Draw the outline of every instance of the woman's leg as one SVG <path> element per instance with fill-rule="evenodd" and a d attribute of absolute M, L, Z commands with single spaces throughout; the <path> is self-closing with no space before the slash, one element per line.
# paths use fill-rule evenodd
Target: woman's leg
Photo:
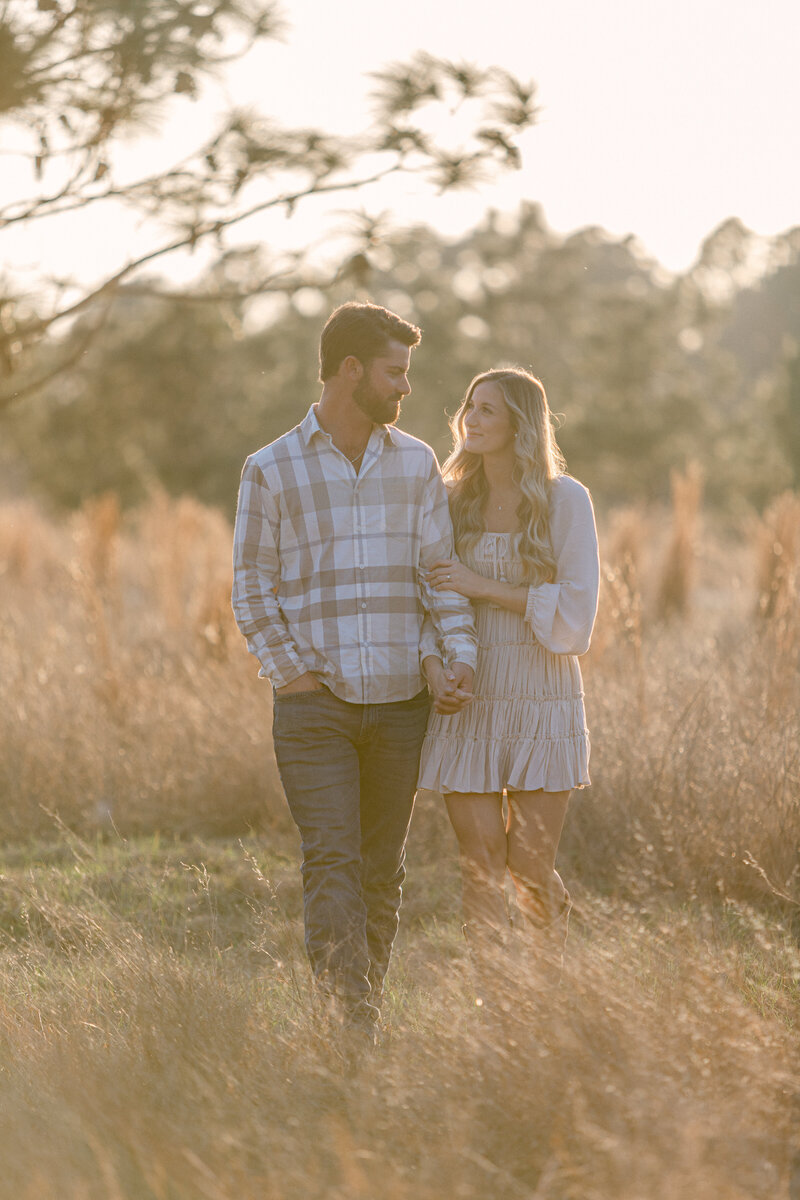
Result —
<path fill-rule="evenodd" d="M 507 834 L 507 863 L 515 888 L 520 911 L 537 927 L 544 928 L 558 919 L 569 905 L 569 896 L 555 867 L 556 856 L 567 809 L 570 792 L 539 792 L 510 792 Z"/>
<path fill-rule="evenodd" d="M 451 793 L 445 796 L 449 815 L 458 840 L 462 880 L 462 904 L 468 935 L 473 933 L 478 937 L 504 936 L 509 927 L 504 888 L 508 846 L 502 807 L 502 795 Z"/>

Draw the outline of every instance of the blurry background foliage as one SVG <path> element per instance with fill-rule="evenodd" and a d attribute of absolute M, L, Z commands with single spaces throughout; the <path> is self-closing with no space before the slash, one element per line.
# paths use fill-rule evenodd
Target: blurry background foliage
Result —
<path fill-rule="evenodd" d="M 161 488 L 231 510 L 244 456 L 298 422 L 318 393 L 316 358 L 320 327 L 332 306 L 353 297 L 383 303 L 424 327 L 402 424 L 446 454 L 449 445 L 445 409 L 453 413 L 472 374 L 508 361 L 532 368 L 545 382 L 553 409 L 566 415 L 560 439 L 572 472 L 586 481 L 602 505 L 667 499 L 671 470 L 695 461 L 704 473 L 706 504 L 736 514 L 800 484 L 800 227 L 765 241 L 731 218 L 709 234 L 692 269 L 675 277 L 644 255 L 634 238 L 615 240 L 598 227 L 556 237 L 532 200 L 513 215 L 488 213 L 481 226 L 455 242 L 427 228 L 399 230 L 386 220 L 352 214 L 352 235 L 338 268 L 325 270 L 304 256 L 231 241 L 232 231 L 251 213 L 277 208 L 290 216 L 309 196 L 334 191 L 355 202 L 369 178 L 416 173 L 441 190 L 473 183 L 517 163 L 516 135 L 536 119 L 535 90 L 496 68 L 480 69 L 420 55 L 375 73 L 374 116 L 367 132 L 344 139 L 311 129 L 285 129 L 258 115 L 234 112 L 184 160 L 150 177 L 130 180 L 118 171 L 119 146 L 127 131 L 152 124 L 167 103 L 186 102 L 222 64 L 282 27 L 276 6 L 228 0 L 43 1 L 7 0 L 0 4 L 0 119 L 30 163 L 33 192 L 0 207 L 0 234 L 8 236 L 70 210 L 123 202 L 151 220 L 152 246 L 90 285 L 47 279 L 43 263 L 39 289 L 23 293 L 18 282 L 0 273 L 0 467 L 7 495 L 28 493 L 69 508 L 111 488 L 128 505 Z M 213 251 L 208 271 L 188 289 L 179 291 L 161 275 L 161 261 L 199 245 Z M 456 150 L 431 138 L 423 114 L 436 105 L 470 111 L 470 129 Z"/>
<path fill-rule="evenodd" d="M 535 88 L 498 67 L 481 68 L 436 58 L 424 52 L 372 72 L 373 98 L 364 129 L 340 138 L 315 128 L 289 128 L 253 111 L 231 110 L 204 142 L 173 163 L 136 179 L 120 150 L 130 133 L 158 128 L 167 106 L 176 111 L 256 41 L 281 34 L 281 9 L 267 0 L 0 0 L 0 125 L 15 169 L 27 162 L 29 193 L 0 201 L 0 231 L 7 239 L 75 211 L 133 210 L 150 243 L 120 250 L 119 262 L 100 280 L 54 279 L 46 261 L 32 286 L 0 271 L 0 407 L 6 472 L 18 463 L 12 487 L 32 486 L 66 505 L 112 485 L 128 500 L 152 482 L 222 500 L 235 480 L 229 468 L 243 446 L 276 432 L 290 407 L 289 392 L 306 397 L 305 378 L 286 373 L 295 352 L 307 359 L 305 327 L 262 330 L 252 318 L 242 336 L 249 300 L 292 296 L 303 288 L 361 291 L 371 268 L 364 250 L 377 242 L 373 220 L 350 213 L 350 236 L 339 233 L 340 261 L 324 265 L 306 254 L 246 243 L 239 232 L 244 222 L 268 211 L 291 215 L 312 196 L 360 196 L 370 183 L 413 174 L 438 193 L 467 186 L 519 165 L 518 135 L 536 119 Z M 206 275 L 181 289 L 154 274 L 164 260 L 201 249 Z M 436 113 L 450 118 L 436 137 L 427 131 Z M 282 401 L 271 407 L 261 399 L 278 395 Z"/>
<path fill-rule="evenodd" d="M 553 409 L 566 415 L 559 437 L 571 469 L 604 505 L 666 498 L 671 468 L 696 460 L 705 471 L 707 504 L 736 513 L 800 483 L 800 242 L 796 230 L 769 244 L 770 265 L 762 277 L 742 287 L 718 288 L 718 250 L 745 255 L 752 236 L 734 221 L 711 234 L 693 271 L 675 278 L 639 254 L 633 240 L 615 241 L 598 229 L 586 229 L 565 239 L 549 232 L 537 207 L 530 204 L 513 219 L 489 214 L 482 226 L 454 244 L 426 227 L 386 236 L 359 257 L 358 270 L 322 289 L 305 287 L 281 302 L 279 311 L 263 326 L 247 320 L 247 302 L 195 302 L 121 291 L 106 327 L 69 369 L 5 414 L 3 440 L 15 473 L 15 486 L 69 507 L 112 487 L 129 503 L 141 499 L 155 481 L 174 494 L 188 492 L 230 511 L 244 456 L 298 422 L 317 395 L 317 341 L 328 308 L 348 298 L 373 299 L 420 323 L 425 334 L 413 362 L 412 387 L 400 423 L 445 455 L 449 444 L 445 410 L 453 413 L 472 375 L 506 361 L 532 367 L 544 380 Z M 84 335 L 79 321 L 57 349 L 43 342 L 38 357 L 64 353 Z"/>

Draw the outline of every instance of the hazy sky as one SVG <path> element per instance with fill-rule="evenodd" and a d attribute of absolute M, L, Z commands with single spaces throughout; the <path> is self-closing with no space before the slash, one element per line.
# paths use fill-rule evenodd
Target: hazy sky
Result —
<path fill-rule="evenodd" d="M 691 263 L 700 241 L 720 220 L 735 214 L 761 233 L 777 232 L 800 221 L 800 167 L 798 161 L 800 6 L 796 0 L 535 0 L 409 0 L 394 9 L 403 17 L 377 17 L 373 0 L 356 0 L 329 6 L 317 0 L 293 0 L 288 9 L 295 28 L 285 48 L 263 52 L 245 82 L 255 100 L 262 89 L 277 100 L 285 94 L 303 120 L 326 118 L 343 129 L 360 119 L 366 87 L 361 71 L 421 48 L 449 57 L 500 63 L 524 78 L 538 81 L 541 121 L 524 139 L 524 171 L 504 178 L 491 201 L 509 207 L 522 197 L 540 200 L 551 224 L 560 231 L 597 223 L 617 234 L 635 233 L 664 264 L 678 269 Z M 486 193 L 465 205 L 476 215 L 486 203 Z"/>
<path fill-rule="evenodd" d="M 800 222 L 800 171 L 797 148 L 800 107 L 800 4 L 795 0 L 496 0 L 409 0 L 399 5 L 377 5 L 374 0 L 286 0 L 283 6 L 290 25 L 285 44 L 269 43 L 235 66 L 223 86 L 208 93 L 201 106 L 184 101 L 155 139 L 140 139 L 127 149 L 130 166 L 146 170 L 184 152 L 189 141 L 207 134 L 227 100 L 252 104 L 288 123 L 313 124 L 344 133 L 365 126 L 369 71 L 421 48 L 450 58 L 501 64 L 525 79 L 536 79 L 542 118 L 523 138 L 524 169 L 475 194 L 437 200 L 407 195 L 397 216 L 425 220 L 456 233 L 475 223 L 488 205 L 512 211 L 523 197 L 540 202 L 551 226 L 560 232 L 596 223 L 616 235 L 636 234 L 646 249 L 672 270 L 689 266 L 703 237 L 724 218 L 735 214 L 758 233 L 773 234 Z M 143 243 L 128 223 L 101 220 L 96 209 L 59 230 L 38 228 L 35 245 L 19 235 L 14 252 L 5 244 L 5 260 L 33 266 L 35 258 L 57 271 L 76 270 L 89 278 Z M 319 237 L 321 213 L 314 209 L 297 224 L 273 220 L 247 229 L 249 238 Z M 11 173 L 0 187 L 6 195 Z"/>

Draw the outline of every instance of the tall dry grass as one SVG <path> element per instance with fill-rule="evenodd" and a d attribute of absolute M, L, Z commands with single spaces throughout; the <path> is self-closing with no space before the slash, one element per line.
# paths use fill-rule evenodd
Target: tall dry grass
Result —
<path fill-rule="evenodd" d="M 259 684 L 230 614 L 230 528 L 220 515 L 187 498 L 174 502 L 157 492 L 143 509 L 121 518 L 113 496 L 91 502 L 66 522 L 51 522 L 29 503 L 0 507 L 0 573 L 4 600 L 0 623 L 0 829 L 5 837 L 21 837 L 51 828 L 53 809 L 67 822 L 86 829 L 240 830 L 282 817 L 268 734 L 270 711 L 266 688 Z"/>
<path fill-rule="evenodd" d="M 657 598 L 658 615 L 664 620 L 674 616 L 685 616 L 688 611 L 693 578 L 703 491 L 702 471 L 697 463 L 690 463 L 683 473 L 673 468 L 670 475 L 671 493 L 672 525 L 668 544 L 658 583 Z"/>
<path fill-rule="evenodd" d="M 564 847 L 584 877 L 634 897 L 665 889 L 681 897 L 733 896 L 774 906 L 794 921 L 800 897 L 798 851 L 800 844 L 800 631 L 796 605 L 783 603 L 769 618 L 756 612 L 756 597 L 764 591 L 758 566 L 775 517 L 770 512 L 746 535 L 699 533 L 696 516 L 677 541 L 694 546 L 691 567 L 681 572 L 681 582 L 694 581 L 682 604 L 683 618 L 663 620 L 664 523 L 651 514 L 625 514 L 626 533 L 621 542 L 610 530 L 596 637 L 583 665 L 593 744 L 593 788 L 577 796 Z M 675 519 L 667 544 L 666 562 L 673 555 Z M 632 567 L 629 545 L 641 547 Z M 636 535 L 629 527 L 639 521 Z"/>
<path fill-rule="evenodd" d="M 495 958 L 491 1003 L 478 1009 L 456 929 L 444 929 L 429 901 L 439 888 L 442 864 L 421 867 L 392 976 L 386 1043 L 354 1071 L 339 1032 L 314 1005 L 298 943 L 299 904 L 292 865 L 253 847 L 193 845 L 169 853 L 147 844 L 98 848 L 78 843 L 35 873 L 21 861 L 4 862 L 0 1034 L 3 1080 L 0 1096 L 0 1197 L 16 1200 L 253 1200 L 261 1198 L 432 1200 L 439 1197 L 652 1200 L 771 1199 L 784 1193 L 798 1145 L 797 949 L 744 908 L 723 916 L 708 909 L 651 912 L 594 899 L 572 935 L 568 969 L 559 993 L 543 993 L 523 950 Z"/>
<path fill-rule="evenodd" d="M 765 660 L 770 666 L 768 691 L 766 701 L 769 708 L 780 710 L 792 705 L 796 698 L 795 682 L 800 672 L 800 496 L 787 492 L 778 497 L 767 510 L 762 520 L 756 527 L 758 614 L 761 618 L 761 641 Z"/>
<path fill-rule="evenodd" d="M 280 801 L 270 747 L 268 694 L 232 623 L 228 605 L 230 528 L 214 511 L 156 494 L 140 511 L 123 515 L 109 497 L 58 523 L 27 504 L 0 508 L 0 827 L 6 849 L 0 855 L 0 1199 L 46 1200 L 247 1200 L 254 1197 L 583 1200 L 769 1200 L 785 1194 L 800 1159 L 800 921 L 800 634 L 792 605 L 798 575 L 787 569 L 793 508 L 788 500 L 738 536 L 695 521 L 683 608 L 664 621 L 658 598 L 671 536 L 660 513 L 621 512 L 603 537 L 603 585 L 597 635 L 583 666 L 593 747 L 593 786 L 572 800 L 560 865 L 576 901 L 565 982 L 558 994 L 543 992 L 522 944 L 496 961 L 493 1003 L 477 1008 L 459 925 L 456 847 L 440 801 L 421 793 L 411 837 L 401 933 L 387 997 L 387 1043 L 354 1074 L 348 1070 L 342 1036 L 315 1004 L 305 967 L 296 841 Z M 781 544 L 779 586 L 765 583 L 763 546 Z"/>
<path fill-rule="evenodd" d="M 0 508 L 0 573 L 5 601 L 0 619 L 0 831 L 8 840 L 50 830 L 54 815 L 84 831 L 241 832 L 253 828 L 289 829 L 270 747 L 270 696 L 234 625 L 229 606 L 231 529 L 222 516 L 188 499 L 174 501 L 157 492 L 141 510 L 121 516 L 113 498 L 100 498 L 60 525 L 27 504 Z M 686 896 L 721 894 L 768 900 L 768 888 L 796 896 L 796 862 L 800 836 L 800 608 L 798 604 L 798 497 L 784 497 L 747 536 L 699 534 L 697 479 L 687 475 L 686 495 L 674 512 L 671 532 L 657 513 L 617 513 L 604 539 L 604 576 L 596 635 L 584 667 L 593 749 L 593 788 L 576 796 L 563 850 L 588 886 L 639 894 L 652 886 Z M 680 576 L 687 592 L 682 619 L 663 620 L 663 563 L 671 559 L 676 538 L 693 559 Z M 765 572 L 767 546 L 778 564 Z"/>

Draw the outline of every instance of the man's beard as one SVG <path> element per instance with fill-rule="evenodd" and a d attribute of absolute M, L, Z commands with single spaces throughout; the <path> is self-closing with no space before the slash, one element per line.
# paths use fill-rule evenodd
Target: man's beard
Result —
<path fill-rule="evenodd" d="M 388 398 L 379 396 L 366 380 L 362 380 L 355 387 L 353 393 L 353 399 L 356 404 L 374 424 L 393 424 L 399 416 L 402 393 Z"/>

